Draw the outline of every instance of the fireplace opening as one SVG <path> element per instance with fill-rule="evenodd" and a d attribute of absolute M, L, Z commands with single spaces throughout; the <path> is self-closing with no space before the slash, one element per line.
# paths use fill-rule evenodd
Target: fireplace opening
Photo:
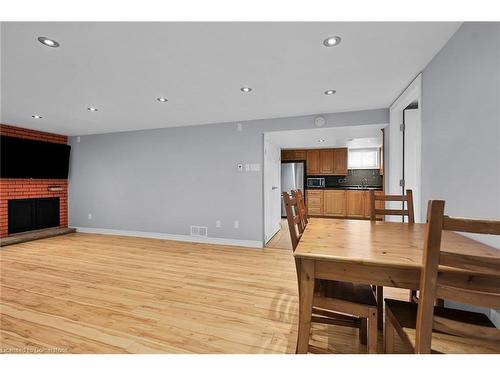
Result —
<path fill-rule="evenodd" d="M 11 234 L 33 230 L 54 227 L 58 227 L 60 224 L 60 219 L 59 198 L 43 198 L 21 199 L 8 200 L 8 233 Z"/>

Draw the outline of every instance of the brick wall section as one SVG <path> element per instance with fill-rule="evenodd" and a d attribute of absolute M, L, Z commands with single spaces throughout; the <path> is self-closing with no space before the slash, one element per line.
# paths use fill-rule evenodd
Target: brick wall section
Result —
<path fill-rule="evenodd" d="M 66 136 L 43 132 L 27 129 L 6 125 L 0 124 L 0 135 L 21 138 L 36 140 L 51 142 L 56 143 L 67 144 L 68 140 Z"/>
<path fill-rule="evenodd" d="M 68 227 L 68 204 L 67 200 L 68 192 L 68 183 L 67 179 L 22 179 L 0 178 L 0 238 L 8 236 L 8 199 L 15 199 L 39 198 L 54 197 L 59 197 L 60 201 L 60 227 Z M 0 134 L 7 136 L 66 144 L 68 140 L 66 136 L 42 132 L 6 125 L 0 124 Z M 55 186 L 62 187 L 62 190 L 53 192 L 48 190 L 49 186 Z"/>

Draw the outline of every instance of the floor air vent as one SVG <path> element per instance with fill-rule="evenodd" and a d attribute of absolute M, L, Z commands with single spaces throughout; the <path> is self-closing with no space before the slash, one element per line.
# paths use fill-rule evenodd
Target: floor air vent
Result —
<path fill-rule="evenodd" d="M 190 228 L 190 232 L 191 236 L 206 237 L 207 237 L 208 228 L 207 227 L 197 226 L 191 226 Z"/>

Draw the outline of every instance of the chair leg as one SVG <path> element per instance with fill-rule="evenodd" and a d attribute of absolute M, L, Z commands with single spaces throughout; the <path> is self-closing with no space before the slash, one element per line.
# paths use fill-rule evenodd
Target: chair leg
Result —
<path fill-rule="evenodd" d="M 377 325 L 378 329 L 382 330 L 383 328 L 383 308 L 384 304 L 383 287 L 381 286 L 377 286 L 376 288 L 377 308 Z"/>
<path fill-rule="evenodd" d="M 384 340 L 384 353 L 394 353 L 394 339 L 395 329 L 389 317 L 388 316 L 387 310 L 386 309 L 385 319 Z"/>
<path fill-rule="evenodd" d="M 377 327 L 378 323 L 377 315 L 377 309 L 371 309 L 369 315 L 370 315 L 368 319 L 367 320 L 368 325 L 367 329 L 368 333 L 368 353 L 371 354 L 376 354 L 377 352 L 378 331 Z"/>
<path fill-rule="evenodd" d="M 360 318 L 360 319 L 359 340 L 362 345 L 367 345 L 367 319 L 365 318 Z"/>

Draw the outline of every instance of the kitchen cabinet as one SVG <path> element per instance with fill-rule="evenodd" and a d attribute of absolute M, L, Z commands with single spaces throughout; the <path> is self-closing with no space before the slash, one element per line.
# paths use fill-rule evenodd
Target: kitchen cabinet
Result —
<path fill-rule="evenodd" d="M 306 161 L 307 159 L 307 175 L 311 176 L 318 175 L 339 175 L 343 176 L 347 175 L 347 148 L 340 148 L 336 149 L 325 149 L 307 150 Z"/>
<path fill-rule="evenodd" d="M 324 199 L 324 190 L 314 190 L 308 189 L 306 192 L 306 202 L 308 215 L 319 216 L 323 215 Z"/>
<path fill-rule="evenodd" d="M 335 175 L 339 175 L 343 176 L 347 175 L 347 148 L 338 148 L 334 149 L 324 149 L 302 150 L 281 150 L 281 161 L 292 161 L 305 160 L 307 167 L 307 176 Z"/>
<path fill-rule="evenodd" d="M 306 150 L 282 150 L 281 153 L 281 160 L 283 161 L 298 160 L 306 160 Z"/>
<path fill-rule="evenodd" d="M 366 195 L 367 191 L 359 190 L 346 190 L 346 214 L 348 217 L 359 218 L 366 218 L 365 207 Z"/>
<path fill-rule="evenodd" d="M 324 190 L 324 216 L 337 216 L 342 217 L 346 216 L 346 190 Z"/>
<path fill-rule="evenodd" d="M 371 214 L 370 199 L 370 194 L 369 190 L 354 190 L 332 189 L 319 189 L 315 190 L 309 189 L 306 192 L 306 198 L 308 214 L 315 216 L 323 216 L 369 219 Z M 384 208 L 384 201 L 376 201 L 376 208 Z M 384 191 L 375 191 L 375 195 L 382 195 Z"/>
<path fill-rule="evenodd" d="M 318 150 L 307 150 L 306 159 L 306 161 L 307 175 L 311 176 L 312 175 L 319 175 L 321 174 L 320 169 L 320 151 Z"/>
<path fill-rule="evenodd" d="M 333 175 L 334 173 L 334 150 L 320 150 L 320 174 L 325 175 Z"/>
<path fill-rule="evenodd" d="M 306 160 L 306 150 L 295 150 L 295 160 Z"/>
<path fill-rule="evenodd" d="M 336 175 L 347 175 L 348 165 L 347 160 L 348 162 L 348 149 L 346 148 L 336 148 L 338 149 L 333 149 L 333 174 Z"/>

